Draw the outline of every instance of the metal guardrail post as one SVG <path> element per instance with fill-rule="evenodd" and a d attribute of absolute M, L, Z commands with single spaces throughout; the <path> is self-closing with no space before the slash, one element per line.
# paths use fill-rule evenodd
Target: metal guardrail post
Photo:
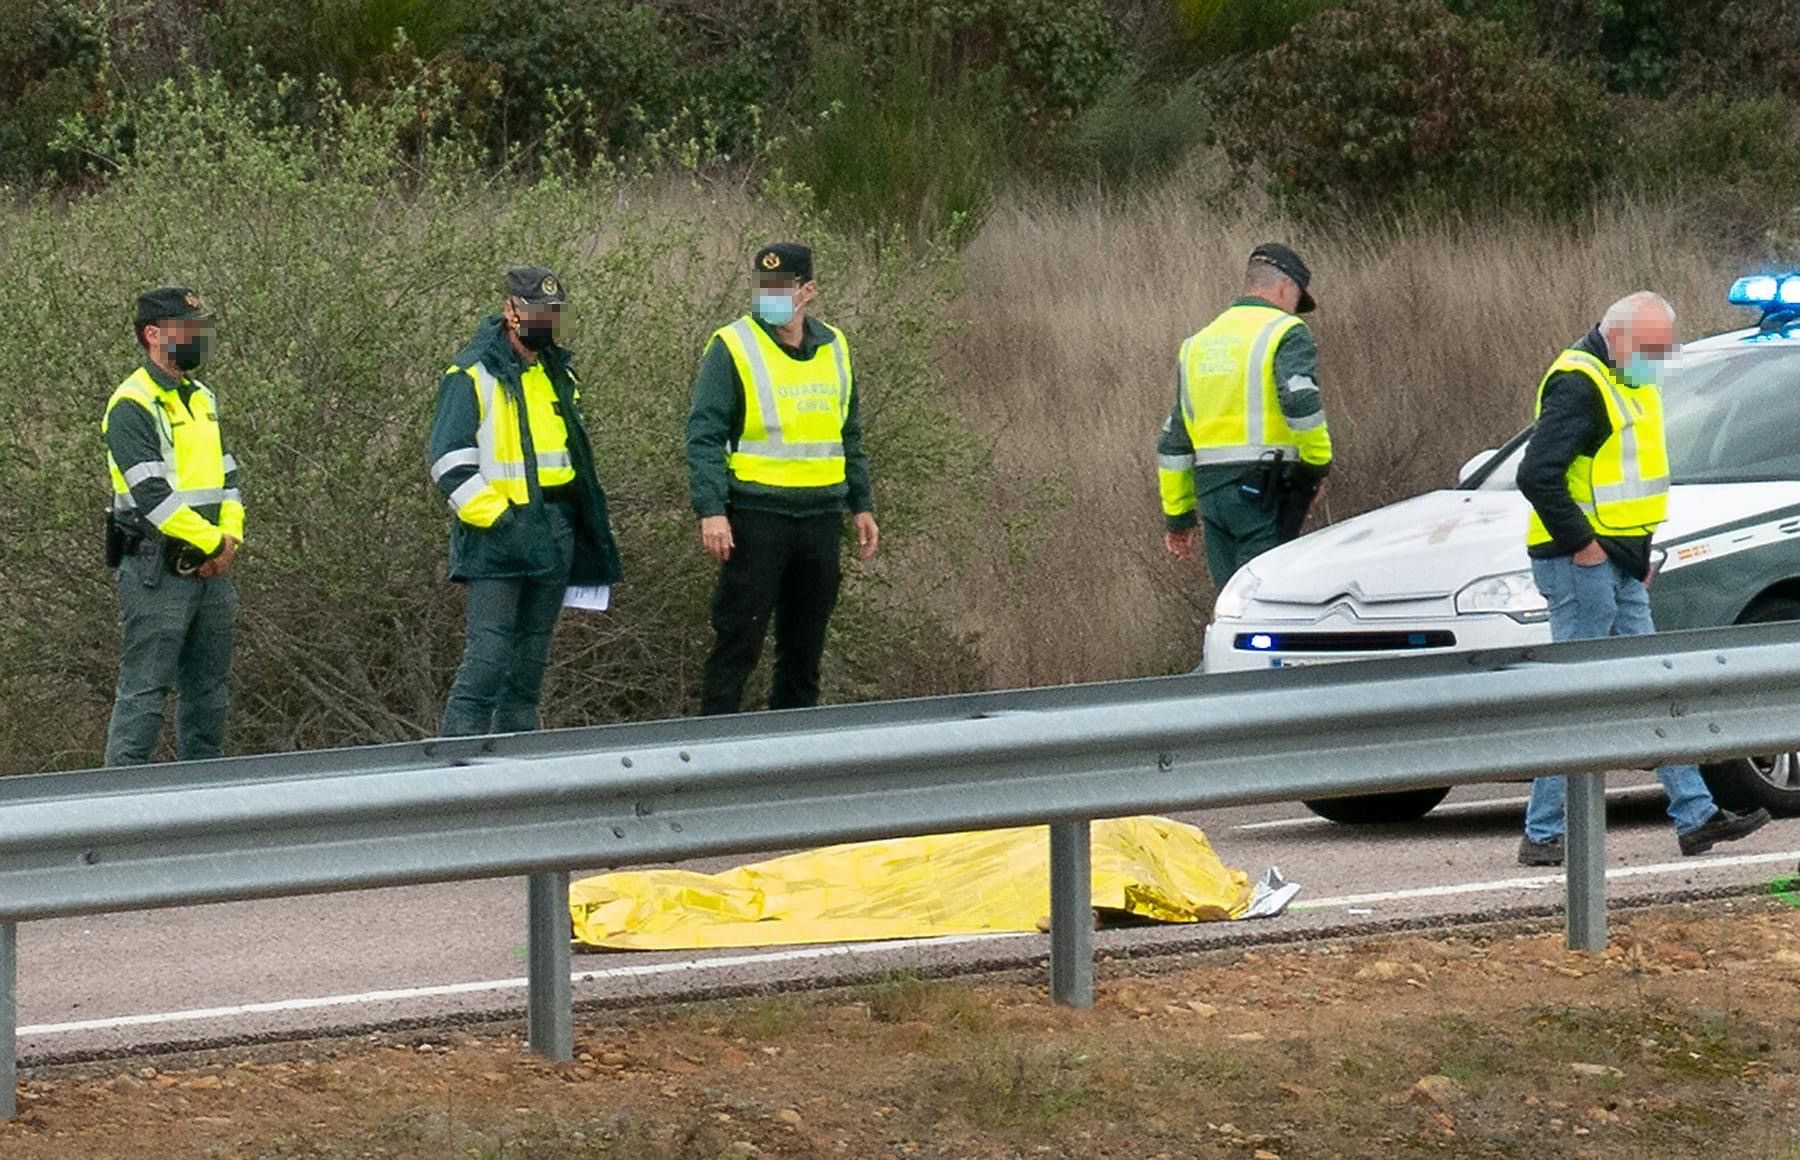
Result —
<path fill-rule="evenodd" d="M 1566 907 L 1567 947 L 1599 954 L 1606 949 L 1605 775 L 1596 773 L 1568 775 L 1565 810 Z"/>
<path fill-rule="evenodd" d="M 17 1115 L 17 1045 L 16 1030 L 17 924 L 0 923 L 0 1119 L 11 1119 Z"/>
<path fill-rule="evenodd" d="M 528 878 L 528 1046 L 536 1053 L 553 1060 L 566 1061 L 573 1058 L 571 972 L 571 929 L 568 897 L 570 876 L 568 872 L 532 873 Z"/>
<path fill-rule="evenodd" d="M 1050 836 L 1051 872 L 1051 943 L 1050 966 L 1052 999 L 1058 1004 L 1086 1009 L 1093 1006 L 1093 951 L 1090 822 L 1084 821 L 1052 823 Z"/>

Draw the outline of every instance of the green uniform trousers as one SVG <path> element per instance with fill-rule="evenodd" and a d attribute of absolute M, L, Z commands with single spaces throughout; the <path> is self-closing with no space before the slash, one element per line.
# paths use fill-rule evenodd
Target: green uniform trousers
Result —
<path fill-rule="evenodd" d="M 183 761 L 216 758 L 222 754 L 225 724 L 229 707 L 229 671 L 239 600 L 233 581 L 227 577 L 204 579 L 177 576 L 164 568 L 159 554 L 128 557 L 116 573 L 119 601 L 120 655 L 118 685 L 108 731 L 105 761 L 109 767 L 147 763 L 163 727 L 164 710 L 169 693 L 176 693 L 178 755 Z"/>
<path fill-rule="evenodd" d="M 1209 572 L 1217 590 L 1221 590 L 1237 570 L 1254 558 L 1282 542 L 1277 511 L 1263 506 L 1257 501 L 1244 495 L 1236 484 L 1216 488 L 1200 497 L 1199 502 L 1203 538 Z"/>
<path fill-rule="evenodd" d="M 539 725 L 539 701 L 554 628 L 562 606 L 573 558 L 574 542 L 573 526 L 566 507 L 553 503 L 549 505 L 551 533 L 556 541 L 557 566 L 550 575 L 526 578 L 472 578 L 466 582 L 466 636 L 465 653 L 448 698 L 439 730 L 443 737 L 534 731 Z"/>

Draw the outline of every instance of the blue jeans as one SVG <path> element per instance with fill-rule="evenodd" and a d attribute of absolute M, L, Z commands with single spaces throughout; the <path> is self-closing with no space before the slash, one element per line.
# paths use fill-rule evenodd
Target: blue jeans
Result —
<path fill-rule="evenodd" d="M 1646 588 L 1641 580 L 1627 575 L 1611 560 L 1589 568 L 1576 564 L 1570 556 L 1531 561 L 1535 583 L 1547 600 L 1552 639 L 1557 642 L 1621 636 L 1649 635 L 1655 631 Z M 1663 767 L 1656 772 L 1668 796 L 1668 812 L 1679 835 L 1701 828 L 1718 809 L 1697 767 L 1690 764 Z M 1525 820 L 1526 837 L 1541 844 L 1562 838 L 1567 779 L 1557 776 L 1534 779 Z"/>

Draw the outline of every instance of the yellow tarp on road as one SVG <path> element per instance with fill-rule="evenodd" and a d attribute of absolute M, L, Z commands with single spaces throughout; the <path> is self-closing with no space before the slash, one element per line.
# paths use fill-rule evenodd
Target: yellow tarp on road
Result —
<path fill-rule="evenodd" d="M 1044 826 L 841 845 L 795 854 L 710 875 L 678 870 L 620 871 L 574 882 L 569 897 L 576 941 L 596 949 L 676 950 L 915 938 L 991 932 L 1033 931 L 1049 913 L 1049 830 Z M 1098 821 L 1092 827 L 1092 902 L 1097 909 L 1171 924 L 1242 917 L 1253 894 L 1246 873 L 1224 866 L 1198 828 L 1155 816 Z"/>

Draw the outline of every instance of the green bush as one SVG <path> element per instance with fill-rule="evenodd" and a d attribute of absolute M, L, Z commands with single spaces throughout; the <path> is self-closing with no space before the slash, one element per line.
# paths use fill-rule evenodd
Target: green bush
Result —
<path fill-rule="evenodd" d="M 1119 67 L 1119 45 L 1102 0 L 813 0 L 807 22 L 795 32 L 814 45 L 844 45 L 859 55 L 872 75 L 880 77 L 891 63 L 909 65 L 923 46 L 955 76 L 980 75 L 999 68 L 1011 110 L 1021 128 L 1048 129 L 1065 122 L 1096 96 Z"/>
<path fill-rule="evenodd" d="M 1621 181 L 1632 192 L 1659 193 L 1675 188 L 1737 191 L 1749 206 L 1789 205 L 1800 178 L 1800 119 L 1793 105 L 1777 98 L 1733 99 L 1712 94 L 1689 101 L 1639 101 L 1624 120 L 1629 127 Z"/>
<path fill-rule="evenodd" d="M 1736 0 L 1714 0 L 1686 11 L 1680 35 L 1681 52 L 1676 67 L 1675 79 L 1678 92 L 1686 94 L 1718 94 L 1741 99 L 1784 98 L 1789 101 L 1800 100 L 1800 6 Z"/>
<path fill-rule="evenodd" d="M 931 46 L 916 40 L 890 59 L 882 77 L 871 77 L 857 52 L 845 45 L 815 47 L 806 97 L 817 110 L 817 120 L 794 135 L 785 150 L 788 175 L 810 190 L 820 208 L 846 229 L 882 233 L 895 226 L 915 239 L 929 239 L 946 230 L 965 231 L 978 221 L 990 200 L 1007 154 L 1005 92 L 998 71 L 977 74 L 952 66 L 941 82 Z"/>
<path fill-rule="evenodd" d="M 1170 0 L 1199 58 L 1215 60 L 1272 49 L 1284 40 L 1296 25 L 1342 2 L 1338 0 Z"/>
<path fill-rule="evenodd" d="M 1109 188 L 1134 187 L 1166 174 L 1211 136 L 1213 120 L 1203 81 L 1198 75 L 1173 86 L 1146 85 L 1138 71 L 1123 72 L 1065 131 L 1056 145 L 1058 167 L 1071 176 Z"/>
<path fill-rule="evenodd" d="M 0 182 L 28 183 L 47 176 L 68 175 L 61 158 L 49 146 L 62 119 L 82 112 L 93 100 L 103 54 L 103 28 L 94 15 L 72 0 L 0 0 L 0 28 L 9 32 L 0 42 Z"/>
<path fill-rule="evenodd" d="M 1497 22 L 1456 16 L 1438 0 L 1353 0 L 1296 28 L 1288 42 L 1254 62 L 1231 123 L 1231 147 L 1240 161 L 1258 163 L 1271 175 L 1275 192 L 1297 211 L 1416 202 L 1461 208 L 1502 205 L 1569 211 L 1585 206 L 1612 160 L 1609 107 L 1598 84 L 1581 70 L 1531 54 Z"/>
<path fill-rule="evenodd" d="M 9 595 L 0 619 L 0 771 L 96 762 L 113 682 L 113 597 L 97 553 L 107 491 L 97 424 L 107 397 L 138 359 L 128 321 L 135 292 L 174 280 L 205 293 L 219 314 L 217 356 L 203 374 L 220 395 L 227 433 L 243 465 L 248 518 L 233 728 L 234 749 L 259 751 L 378 741 L 431 733 L 462 641 L 459 591 L 442 580 L 449 515 L 424 476 L 424 439 L 442 367 L 498 300 L 503 267 L 527 259 L 557 267 L 572 290 L 571 344 L 587 385 L 584 397 L 628 570 L 612 615 L 570 615 L 561 631 L 547 698 L 548 722 L 563 725 L 687 712 L 709 634 L 706 608 L 713 570 L 696 548 L 680 436 L 692 376 L 707 333 L 741 311 L 749 293 L 742 265 L 753 239 L 791 230 L 818 240 L 825 310 L 856 342 L 888 562 L 876 570 L 852 569 L 827 668 L 831 698 L 944 691 L 971 678 L 965 650 L 931 613 L 903 607 L 880 578 L 912 559 L 927 524 L 935 540 L 968 525 L 969 482 L 982 471 L 978 448 L 942 410 L 929 358 L 952 273 L 939 257 L 873 256 L 802 221 L 688 192 L 547 178 L 528 184 L 497 183 L 465 154 L 427 142 L 403 161 L 391 145 L 428 97 L 416 90 L 361 108 L 323 93 L 318 134 L 267 124 L 273 104 L 234 100 L 217 78 L 194 77 L 151 93 L 131 121 L 137 144 L 108 183 L 89 196 L 0 210 L 0 256 L 13 276 L 0 282 L 0 375 L 23 387 L 0 395 L 0 580 Z M 83 146 L 104 155 L 117 147 L 100 136 Z"/>

